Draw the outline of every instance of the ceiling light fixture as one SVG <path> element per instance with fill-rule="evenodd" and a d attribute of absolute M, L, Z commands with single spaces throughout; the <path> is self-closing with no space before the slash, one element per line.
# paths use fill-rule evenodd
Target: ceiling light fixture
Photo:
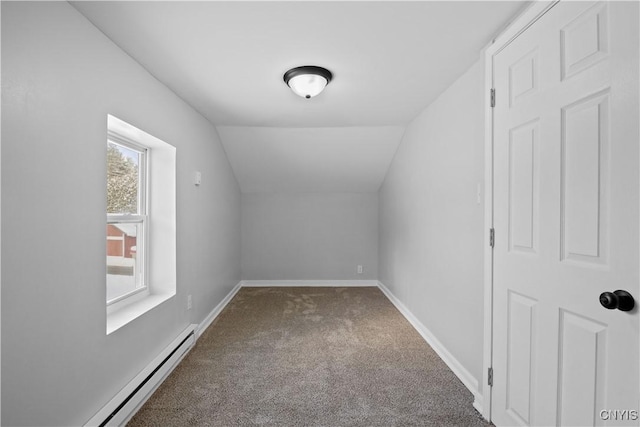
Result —
<path fill-rule="evenodd" d="M 298 95 L 308 99 L 317 95 L 321 92 L 332 79 L 332 73 L 328 70 L 324 68 L 316 66 L 301 66 L 289 70 L 284 74 L 283 78 L 286 84 Z"/>

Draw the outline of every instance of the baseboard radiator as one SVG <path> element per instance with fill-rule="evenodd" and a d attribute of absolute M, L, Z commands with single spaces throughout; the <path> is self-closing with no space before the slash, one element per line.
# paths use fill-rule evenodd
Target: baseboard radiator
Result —
<path fill-rule="evenodd" d="M 192 324 L 184 331 L 130 382 L 93 417 L 86 423 L 85 427 L 120 426 L 126 424 L 182 359 L 195 343 L 196 337 L 196 329 L 198 325 Z"/>

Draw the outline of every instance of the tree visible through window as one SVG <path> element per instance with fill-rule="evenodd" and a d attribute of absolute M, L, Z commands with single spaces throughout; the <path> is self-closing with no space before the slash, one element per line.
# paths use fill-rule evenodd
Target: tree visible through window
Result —
<path fill-rule="evenodd" d="M 114 135 L 110 135 L 107 144 L 107 228 L 106 232 L 107 256 L 107 304 L 113 303 L 146 288 L 145 277 L 145 265 L 144 248 L 147 216 L 146 207 L 146 149 Z"/>
<path fill-rule="evenodd" d="M 137 153 L 109 141 L 107 149 L 107 213 L 136 213 L 138 208 L 138 194 L 139 170 Z"/>

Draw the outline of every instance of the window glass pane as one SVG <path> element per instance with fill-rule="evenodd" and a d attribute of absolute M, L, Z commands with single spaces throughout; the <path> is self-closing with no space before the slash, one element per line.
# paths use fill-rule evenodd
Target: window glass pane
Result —
<path fill-rule="evenodd" d="M 143 287 L 142 274 L 142 260 L 141 255 L 138 251 L 140 247 L 137 242 L 142 242 L 142 233 L 143 227 L 142 223 L 116 223 L 107 225 L 107 302 L 114 299 Z"/>
<path fill-rule="evenodd" d="M 139 168 L 141 157 L 140 152 L 116 143 L 109 141 L 107 149 L 107 214 L 141 214 L 140 209 L 139 193 L 140 179 Z"/>

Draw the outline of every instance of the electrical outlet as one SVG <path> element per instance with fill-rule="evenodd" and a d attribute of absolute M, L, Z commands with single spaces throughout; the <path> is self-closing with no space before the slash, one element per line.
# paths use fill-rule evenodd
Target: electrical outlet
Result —
<path fill-rule="evenodd" d="M 363 272 L 363 267 L 362 265 L 358 265 L 357 268 L 357 274 L 362 274 Z"/>
<path fill-rule="evenodd" d="M 187 300 L 187 309 L 190 310 L 192 309 L 192 295 L 188 295 Z"/>

